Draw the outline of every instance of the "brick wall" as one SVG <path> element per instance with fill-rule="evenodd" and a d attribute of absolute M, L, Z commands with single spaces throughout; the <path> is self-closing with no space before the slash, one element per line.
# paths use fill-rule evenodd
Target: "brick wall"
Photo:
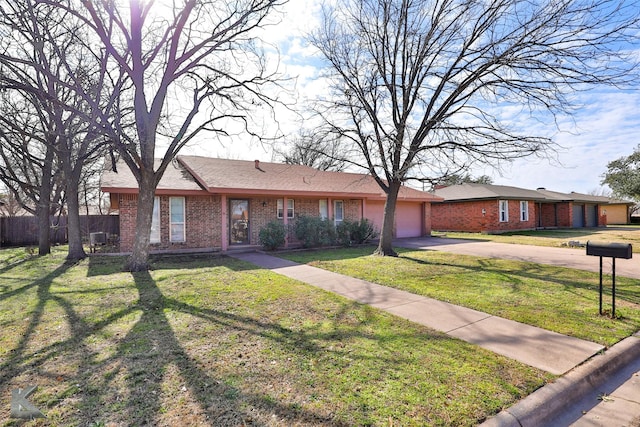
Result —
<path fill-rule="evenodd" d="M 163 249 L 208 248 L 218 249 L 222 247 L 222 227 L 229 227 L 226 220 L 223 225 L 221 200 L 220 196 L 185 196 L 186 232 L 186 242 L 170 242 L 170 195 L 162 195 L 160 199 L 160 227 L 161 239 L 160 243 L 150 245 L 152 250 Z M 249 244 L 254 245 L 259 245 L 259 233 L 269 222 L 277 219 L 277 198 L 263 197 L 249 198 Z M 120 251 L 128 252 L 132 250 L 135 234 L 135 225 L 137 210 L 137 195 L 120 194 L 118 200 L 120 211 L 120 228 L 121 232 Z M 294 198 L 294 218 L 288 220 L 289 226 L 289 242 L 295 244 L 295 239 L 293 235 L 293 228 L 296 219 L 302 216 L 319 217 L 319 199 L 301 198 Z M 345 219 L 356 221 L 361 219 L 361 200 L 348 200 L 344 201 L 344 213 Z"/>
<path fill-rule="evenodd" d="M 572 227 L 572 205 L 568 202 L 561 202 L 559 203 L 544 203 L 540 204 L 540 209 L 538 210 L 540 217 L 540 227 L 557 227 L 568 228 Z"/>
<path fill-rule="evenodd" d="M 558 220 L 557 227 L 569 228 L 573 226 L 573 218 L 572 203 L 566 202 L 562 203 L 557 203 Z"/>
<path fill-rule="evenodd" d="M 120 235 L 120 250 L 124 252 L 128 252 L 132 250 L 135 236 L 137 207 L 137 195 L 123 194 L 119 194 L 119 201 Z"/>
<path fill-rule="evenodd" d="M 203 248 L 221 248 L 221 229 L 222 225 L 220 219 L 221 209 L 219 196 L 185 196 L 185 216 L 186 238 L 184 242 L 170 242 L 170 215 L 169 200 L 171 196 L 160 196 L 160 229 L 161 241 L 150 246 L 151 250 L 162 249 Z M 119 194 L 120 216 L 120 250 L 124 252 L 131 252 L 135 238 L 137 207 L 137 195 Z"/>
<path fill-rule="evenodd" d="M 498 200 L 481 201 L 453 202 L 437 203 L 431 204 L 431 229 L 439 231 L 488 232 L 487 233 L 515 230 L 532 229 L 536 226 L 535 218 L 536 213 L 534 202 L 528 201 L 529 219 L 525 221 L 520 221 L 520 200 L 509 200 L 508 204 L 509 210 L 509 222 L 499 222 L 499 204 Z"/>
<path fill-rule="evenodd" d="M 424 222 L 423 223 L 423 235 L 429 236 L 431 234 L 432 226 L 432 206 L 434 206 L 430 203 L 423 203 Z"/>

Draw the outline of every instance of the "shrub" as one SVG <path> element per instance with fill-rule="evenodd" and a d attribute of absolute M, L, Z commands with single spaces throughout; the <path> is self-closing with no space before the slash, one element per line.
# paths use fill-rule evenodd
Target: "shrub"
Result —
<path fill-rule="evenodd" d="M 285 245 L 286 230 L 284 226 L 281 222 L 277 221 L 273 221 L 268 223 L 265 227 L 260 230 L 259 235 L 259 240 L 261 245 L 267 250 L 274 250 Z"/>
<path fill-rule="evenodd" d="M 303 247 L 307 248 L 330 245 L 334 244 L 336 240 L 336 233 L 335 228 L 329 220 L 316 217 L 302 216 L 298 218 L 294 227 L 294 236 L 302 243 Z"/>
<path fill-rule="evenodd" d="M 377 237 L 377 233 L 371 223 L 365 217 L 358 222 L 346 221 L 341 222 L 336 228 L 337 240 L 338 243 L 344 246 L 349 246 L 352 244 L 362 244 L 373 238 Z"/>
<path fill-rule="evenodd" d="M 361 244 L 366 242 L 377 237 L 378 235 L 373 225 L 368 219 L 364 218 L 357 222 L 352 223 L 351 232 L 351 241 L 357 244 Z"/>
<path fill-rule="evenodd" d="M 346 220 L 341 221 L 336 227 L 336 242 L 343 246 L 351 246 L 351 222 Z"/>

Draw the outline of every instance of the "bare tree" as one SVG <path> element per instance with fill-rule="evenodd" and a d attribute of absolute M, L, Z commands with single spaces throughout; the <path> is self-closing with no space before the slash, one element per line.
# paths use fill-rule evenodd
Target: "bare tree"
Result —
<path fill-rule="evenodd" d="M 493 164 L 554 149 L 552 140 L 520 130 L 519 123 L 502 119 L 496 107 L 500 105 L 521 106 L 523 113 L 519 120 L 542 114 L 548 119 L 571 112 L 573 94 L 593 84 L 622 85 L 634 81 L 629 73 L 637 68 L 633 53 L 627 50 L 637 39 L 638 4 L 622 0 L 587 1 L 561 0 L 529 1 L 511 0 L 337 0 L 335 7 L 324 8 L 323 24 L 309 39 L 329 63 L 329 74 L 332 84 L 331 96 L 323 100 L 326 110 L 321 112 L 333 131 L 357 146 L 363 157 L 359 164 L 371 173 L 387 195 L 380 243 L 376 254 L 395 255 L 391 242 L 397 195 L 401 186 L 419 167 L 448 168 L 452 165 L 467 165 L 477 162 Z"/>
<path fill-rule="evenodd" d="M 340 150 L 340 143 L 333 135 L 319 134 L 321 133 L 302 130 L 297 137 L 296 137 L 283 148 L 274 148 L 274 154 L 281 160 L 288 164 L 292 164 L 305 165 L 323 171 L 343 171 L 347 165 L 345 158 L 345 153 Z"/>
<path fill-rule="evenodd" d="M 24 209 L 38 217 L 38 254 L 43 255 L 50 253 L 50 217 L 59 209 L 63 186 L 60 167 L 55 154 L 55 136 L 52 122 L 45 112 L 49 110 L 40 104 L 41 99 L 30 90 L 25 90 L 22 84 L 17 85 L 7 84 L 7 72 L 1 75 L 3 89 L 0 98 L 0 179 Z"/>
<path fill-rule="evenodd" d="M 219 136 L 229 134 L 235 122 L 251 133 L 250 111 L 268 109 L 277 99 L 268 95 L 267 88 L 278 82 L 259 46 L 253 31 L 263 26 L 272 11 L 287 0 L 239 0 L 231 2 L 220 0 L 180 0 L 170 4 L 152 1 L 132 0 L 126 4 L 105 0 L 88 2 L 72 0 L 38 0 L 42 3 L 60 8 L 84 21 L 102 50 L 109 53 L 109 68 L 113 81 L 123 81 L 118 91 L 119 104 L 112 106 L 118 110 L 129 108 L 135 113 L 129 122 L 118 112 L 104 110 L 98 121 L 100 127 L 109 129 L 112 142 L 134 175 L 139 185 L 135 241 L 126 268 L 132 271 L 147 270 L 151 222 L 155 189 L 166 169 L 177 153 L 201 131 L 210 131 Z"/>
<path fill-rule="evenodd" d="M 7 105 L 13 105 L 18 100 L 24 100 L 20 105 L 24 110 L 18 114 L 26 114 L 25 121 L 34 120 L 33 126 L 24 126 L 12 120 L 10 115 L 2 121 L 5 129 L 14 129 L 4 139 L 4 149 L 13 159 L 13 168 L 19 160 L 25 162 L 27 167 L 30 162 L 41 165 L 40 174 L 42 178 L 38 203 L 42 205 L 47 199 L 49 170 L 55 163 L 59 168 L 65 183 L 58 188 L 63 191 L 67 214 L 68 260 L 74 261 L 85 257 L 80 226 L 78 192 L 83 172 L 87 166 L 100 158 L 106 141 L 101 129 L 97 129 L 97 107 L 102 108 L 114 100 L 112 86 L 107 84 L 105 78 L 104 59 L 87 48 L 82 25 L 73 15 L 45 5 L 37 5 L 35 0 L 1 3 L 0 29 L 7 34 L 1 45 L 0 62 L 4 71 L 1 77 L 2 86 L 8 94 L 5 99 Z M 36 141 L 39 136 L 39 145 L 44 146 L 45 158 L 38 161 L 30 157 L 33 147 L 17 142 L 23 139 Z M 46 227 L 43 217 L 39 223 L 42 246 Z M 13 175 L 12 182 L 19 182 L 18 177 Z M 13 134 L 24 135 L 15 140 Z M 40 211 L 51 210 L 44 207 Z"/>
<path fill-rule="evenodd" d="M 22 207 L 13 194 L 8 189 L 0 192 L 0 216 L 13 217 L 17 215 L 21 211 Z"/>

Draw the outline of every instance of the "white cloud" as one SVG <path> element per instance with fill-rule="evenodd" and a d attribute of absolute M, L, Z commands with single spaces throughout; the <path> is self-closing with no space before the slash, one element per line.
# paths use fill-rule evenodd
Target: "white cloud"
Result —
<path fill-rule="evenodd" d="M 640 133 L 640 117 L 637 113 L 640 108 L 640 93 L 626 92 L 612 90 L 584 93 L 580 99 L 584 107 L 575 113 L 575 126 L 567 117 L 559 124 L 563 131 L 556 134 L 553 140 L 563 147 L 557 153 L 558 163 L 533 158 L 518 160 L 509 168 L 504 171 L 502 176 L 489 170 L 483 172 L 494 176 L 495 183 L 530 188 L 545 187 L 549 189 L 566 192 L 571 191 L 586 193 L 601 187 L 600 183 L 607 163 L 620 157 L 631 154 L 640 141 L 638 137 Z"/>

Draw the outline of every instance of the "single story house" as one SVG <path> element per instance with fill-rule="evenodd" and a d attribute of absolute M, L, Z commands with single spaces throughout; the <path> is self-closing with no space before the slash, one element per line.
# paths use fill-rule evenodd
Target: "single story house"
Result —
<path fill-rule="evenodd" d="M 437 189 L 434 194 L 442 198 L 443 202 L 437 202 L 432 205 L 432 229 L 440 231 L 455 231 L 497 233 L 509 231 L 538 229 L 543 228 L 565 228 L 598 227 L 610 224 L 629 224 L 630 210 L 634 203 L 601 196 L 595 196 L 577 193 L 561 193 L 540 188 L 531 190 L 508 186 L 466 183 Z"/>
<path fill-rule="evenodd" d="M 455 231 L 497 233 L 516 230 L 536 229 L 535 207 L 537 203 L 544 200 L 544 196 L 536 191 L 507 186 L 467 183 L 436 189 L 434 193 L 444 201 L 432 204 L 432 229 L 440 231 Z"/>
<path fill-rule="evenodd" d="M 371 176 L 352 173 L 321 171 L 306 166 L 192 156 L 178 156 L 167 169 L 156 190 L 151 237 L 152 249 L 209 249 L 225 251 L 236 246 L 259 244 L 259 232 L 269 222 L 279 219 L 289 230 L 300 215 L 328 218 L 338 223 L 344 220 L 358 221 L 365 217 L 380 231 L 386 195 Z M 135 233 L 138 191 L 137 181 L 122 161 L 116 166 L 117 173 L 106 167 L 101 178 L 101 190 L 110 194 L 111 209 L 118 211 L 120 218 L 120 251 L 127 252 L 132 249 Z M 394 235 L 398 237 L 416 237 L 431 234 L 431 202 L 441 200 L 433 194 L 402 186 L 398 199 Z M 286 245 L 295 243 L 290 232 Z"/>

